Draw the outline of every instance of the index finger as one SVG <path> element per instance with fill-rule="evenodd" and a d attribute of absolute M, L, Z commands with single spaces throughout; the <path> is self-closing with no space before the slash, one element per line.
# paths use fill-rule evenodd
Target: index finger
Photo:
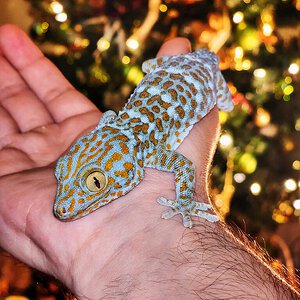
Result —
<path fill-rule="evenodd" d="M 44 104 L 55 121 L 60 122 L 72 116 L 88 112 L 93 110 L 97 110 L 96 106 L 80 93 L 75 90 L 73 86 L 69 83 L 63 75 L 43 54 L 24 32 L 14 25 L 5 25 L 0 28 L 0 47 L 3 54 L 7 59 L 21 75 L 26 83 Z"/>

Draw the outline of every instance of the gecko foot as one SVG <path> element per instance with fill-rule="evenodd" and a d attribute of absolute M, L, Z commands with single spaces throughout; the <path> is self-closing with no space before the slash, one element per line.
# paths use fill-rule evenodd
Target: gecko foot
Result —
<path fill-rule="evenodd" d="M 204 212 L 212 208 L 211 205 L 204 203 L 193 201 L 193 205 L 191 209 L 183 211 L 176 208 L 176 201 L 164 198 L 165 197 L 161 197 L 157 199 L 158 203 L 165 206 L 169 206 L 170 208 L 162 213 L 161 217 L 164 219 L 169 219 L 178 214 L 181 214 L 183 219 L 183 223 L 184 227 L 188 228 L 192 228 L 193 224 L 193 220 L 192 222 L 191 216 L 196 216 L 201 217 L 211 222 L 215 222 L 219 220 L 218 216 L 217 215 Z"/>

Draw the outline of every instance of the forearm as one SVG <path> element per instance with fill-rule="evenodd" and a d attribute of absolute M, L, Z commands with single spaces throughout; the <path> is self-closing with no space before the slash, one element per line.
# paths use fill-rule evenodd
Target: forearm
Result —
<path fill-rule="evenodd" d="M 295 289 L 286 282 L 269 267 L 268 260 L 257 248 L 252 242 L 245 243 L 246 237 L 236 238 L 237 234 L 230 233 L 229 227 L 223 224 L 203 222 L 196 225 L 194 229 L 188 229 L 184 230 L 182 238 L 178 237 L 177 242 L 172 245 L 175 240 L 172 234 L 179 234 L 175 228 L 173 233 L 169 231 L 169 240 L 166 240 L 166 245 L 148 240 L 149 252 L 144 250 L 147 245 L 147 241 L 136 237 L 124 247 L 123 252 L 116 255 L 112 261 L 108 261 L 100 272 L 95 276 L 100 279 L 89 289 L 90 295 L 85 297 L 84 292 L 76 295 L 81 299 L 143 299 L 207 299 L 300 299 Z M 167 231 L 154 228 L 155 234 L 154 238 L 161 241 L 168 238 Z M 134 259 L 129 258 L 131 250 L 135 253 Z M 160 238 L 156 237 L 160 230 Z M 172 224 L 179 227 L 180 224 Z M 141 254 L 136 256 L 136 252 Z"/>
<path fill-rule="evenodd" d="M 205 222 L 197 225 L 195 230 L 185 232 L 177 247 L 173 249 L 165 256 L 165 260 L 161 262 L 161 278 L 157 270 L 156 280 L 152 280 L 152 284 L 148 284 L 153 288 L 153 297 L 149 291 L 149 299 L 155 299 L 158 293 L 168 299 L 205 299 L 205 300 L 216 299 L 299 299 L 300 294 L 296 293 L 296 288 L 291 286 L 271 268 L 267 257 L 254 243 L 247 241 L 247 237 L 237 232 L 233 233 L 229 226 L 224 224 L 213 224 Z M 148 281 L 151 281 L 150 276 Z"/>

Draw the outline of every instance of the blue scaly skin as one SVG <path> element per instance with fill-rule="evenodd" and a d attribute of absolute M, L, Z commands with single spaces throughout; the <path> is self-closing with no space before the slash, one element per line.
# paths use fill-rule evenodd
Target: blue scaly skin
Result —
<path fill-rule="evenodd" d="M 218 60 L 216 55 L 206 50 L 199 50 L 192 53 L 182 55 L 157 58 L 146 61 L 143 65 L 143 71 L 147 73 L 133 93 L 125 106 L 117 115 L 111 111 L 104 113 L 97 127 L 87 135 L 78 139 L 66 155 L 60 158 L 56 167 L 55 174 L 58 181 L 57 193 L 54 208 L 54 215 L 62 220 L 74 220 L 89 214 L 95 210 L 126 194 L 142 181 L 145 167 L 155 168 L 162 171 L 173 172 L 175 176 L 176 199 L 159 198 L 158 203 L 169 207 L 161 216 L 166 219 L 178 214 L 182 215 L 184 227 L 192 228 L 192 216 L 198 216 L 213 222 L 219 220 L 215 214 L 206 212 L 211 209 L 211 205 L 194 201 L 193 196 L 195 185 L 195 175 L 193 163 L 184 156 L 175 151 L 196 123 L 209 113 L 216 104 L 220 110 L 232 111 L 233 105 L 227 85 L 218 67 Z"/>

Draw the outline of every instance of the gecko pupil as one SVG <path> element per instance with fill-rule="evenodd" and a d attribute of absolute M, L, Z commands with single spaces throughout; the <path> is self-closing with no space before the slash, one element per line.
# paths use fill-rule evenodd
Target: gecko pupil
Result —
<path fill-rule="evenodd" d="M 100 189 L 100 184 L 99 180 L 95 177 L 93 177 L 94 182 L 97 188 Z"/>

